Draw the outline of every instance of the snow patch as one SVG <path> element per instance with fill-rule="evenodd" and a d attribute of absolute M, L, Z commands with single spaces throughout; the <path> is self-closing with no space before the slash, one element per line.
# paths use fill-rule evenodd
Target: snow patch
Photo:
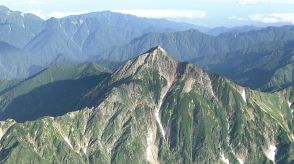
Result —
<path fill-rule="evenodd" d="M 215 97 L 216 97 L 214 93 L 211 80 L 209 80 L 209 88 L 211 91 L 212 96 Z"/>
<path fill-rule="evenodd" d="M 77 21 L 71 21 L 72 24 L 77 25 L 78 24 Z"/>
<path fill-rule="evenodd" d="M 155 114 L 155 118 L 159 126 L 161 134 L 162 134 L 163 138 L 165 138 L 165 132 L 161 122 L 160 113 L 159 113 L 163 102 L 165 97 L 169 90 L 172 85 L 172 83 L 175 79 L 175 74 L 171 76 L 165 77 L 161 71 L 161 70 L 160 68 L 159 72 L 161 76 L 166 78 L 167 80 L 167 85 L 162 89 L 158 103 L 154 113 Z M 158 48 L 164 53 L 166 53 L 165 50 L 164 50 L 159 46 Z"/>
<path fill-rule="evenodd" d="M 79 21 L 80 24 L 83 24 L 84 21 L 81 19 Z"/>
<path fill-rule="evenodd" d="M 82 149 L 85 155 L 87 154 L 87 151 L 89 143 L 87 138 L 85 138 L 85 143 Z"/>
<path fill-rule="evenodd" d="M 287 103 L 288 103 L 288 107 L 290 108 L 292 104 L 289 100 Z"/>
<path fill-rule="evenodd" d="M 229 164 L 229 160 L 223 155 L 225 154 L 221 154 L 221 159 L 224 163 Z"/>
<path fill-rule="evenodd" d="M 21 13 L 21 16 L 24 17 L 25 15 L 25 13 Z"/>
<path fill-rule="evenodd" d="M 25 26 L 26 25 L 22 24 L 22 28 L 25 28 Z"/>
<path fill-rule="evenodd" d="M 64 139 L 67 144 L 73 149 L 72 143 L 71 145 L 69 138 L 68 140 L 68 137 L 64 136 L 63 136 Z"/>
<path fill-rule="evenodd" d="M 269 145 L 268 150 L 265 151 L 265 155 L 268 156 L 266 157 L 272 161 L 275 161 L 275 157 L 277 150 L 276 146 L 272 145 Z"/>
<path fill-rule="evenodd" d="M 148 131 L 147 138 L 147 146 L 146 153 L 146 157 L 149 162 L 152 162 L 152 148 L 153 134 L 151 130 L 149 133 Z"/>
<path fill-rule="evenodd" d="M 4 131 L 0 128 L 0 141 L 4 135 Z"/>
<path fill-rule="evenodd" d="M 230 142 L 230 126 L 228 118 L 226 118 L 227 123 L 226 121 L 227 125 L 227 141 L 229 145 Z M 234 154 L 234 153 L 232 150 L 233 154 Z"/>
<path fill-rule="evenodd" d="M 240 164 L 244 164 L 244 161 L 242 159 L 238 158 L 237 159 L 239 163 Z"/>
<path fill-rule="evenodd" d="M 104 148 L 100 140 L 99 139 L 98 143 L 101 148 L 104 149 Z"/>
<path fill-rule="evenodd" d="M 245 89 L 243 89 L 241 95 L 244 101 L 245 103 L 246 101 L 246 94 Z"/>
<path fill-rule="evenodd" d="M 147 144 L 146 153 L 146 158 L 149 164 L 150 163 L 155 164 L 159 164 L 159 162 L 157 160 L 158 149 L 156 145 L 155 146 L 156 132 L 156 128 L 149 128 L 147 134 L 146 139 L 147 141 L 146 146 Z"/>
<path fill-rule="evenodd" d="M 11 128 L 11 126 L 15 123 L 10 121 L 10 120 L 7 120 L 8 122 L 7 128 L 5 125 L 4 127 L 4 122 L 0 122 L 0 140 L 3 138 L 10 126 Z M 9 133 L 6 137 L 7 139 L 9 137 Z"/>
<path fill-rule="evenodd" d="M 162 100 L 160 100 L 159 106 L 155 111 L 155 116 L 156 120 L 159 125 L 160 129 L 161 132 L 163 137 L 165 137 L 165 132 L 162 125 L 161 120 L 159 116 L 160 107 L 162 103 Z"/>

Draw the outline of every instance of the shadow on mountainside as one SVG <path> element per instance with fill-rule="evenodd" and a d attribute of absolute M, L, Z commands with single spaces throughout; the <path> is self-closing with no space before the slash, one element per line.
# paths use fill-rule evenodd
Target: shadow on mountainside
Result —
<path fill-rule="evenodd" d="M 39 87 L 26 94 L 20 96 L 14 99 L 6 108 L 0 115 L 0 120 L 13 119 L 18 122 L 22 122 L 34 120 L 44 116 L 50 116 L 54 117 L 63 115 L 66 113 L 78 110 L 77 106 L 80 102 L 81 98 L 94 87 L 100 82 L 106 78 L 110 74 L 107 73 L 98 75 L 91 76 L 75 80 L 71 80 L 59 81 L 47 84 Z"/>

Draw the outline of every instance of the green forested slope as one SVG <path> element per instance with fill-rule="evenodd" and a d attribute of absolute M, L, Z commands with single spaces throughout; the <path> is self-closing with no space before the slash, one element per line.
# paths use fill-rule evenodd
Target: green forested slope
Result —
<path fill-rule="evenodd" d="M 293 89 L 289 88 L 275 93 L 264 93 L 241 87 L 226 79 L 216 75 L 209 75 L 201 69 L 189 63 L 179 63 L 174 60 L 160 47 L 155 47 L 146 53 L 126 63 L 113 73 L 105 80 L 99 83 L 85 95 L 82 99 L 86 107 L 74 112 L 70 112 L 62 116 L 56 117 L 47 117 L 23 123 L 17 123 L 8 120 L 1 123 L 0 158 L 2 163 L 136 163 L 228 163 L 283 163 L 292 163 L 294 159 L 293 152 L 294 145 L 293 131 L 293 112 L 291 105 L 293 101 Z"/>

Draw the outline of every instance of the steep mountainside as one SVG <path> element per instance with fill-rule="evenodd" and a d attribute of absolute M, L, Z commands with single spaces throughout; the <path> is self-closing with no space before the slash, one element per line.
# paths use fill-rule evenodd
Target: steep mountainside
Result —
<path fill-rule="evenodd" d="M 204 57 L 208 55 L 214 55 L 219 53 L 221 54 L 229 52 L 229 48 L 227 44 L 223 41 L 213 36 L 208 35 L 200 32 L 196 30 L 188 30 L 188 31 L 169 33 L 153 33 L 147 34 L 135 39 L 126 46 L 119 47 L 111 50 L 107 53 L 101 58 L 110 58 L 113 60 L 121 61 L 126 60 L 133 57 L 146 51 L 151 47 L 158 45 L 162 45 L 168 52 L 173 53 L 173 57 L 178 60 L 189 60 L 193 59 L 197 57 Z"/>
<path fill-rule="evenodd" d="M 285 26 L 283 27 L 270 27 L 258 30 L 254 30 L 246 32 L 229 32 L 216 36 L 211 36 L 200 32 L 196 30 L 190 30 L 177 32 L 163 33 L 152 33 L 144 35 L 131 41 L 129 44 L 116 48 L 108 53 L 106 53 L 106 58 L 110 56 L 117 60 L 125 60 L 133 57 L 149 49 L 149 47 L 154 46 L 159 44 L 166 48 L 168 52 L 174 52 L 173 57 L 179 60 L 187 60 L 200 59 L 205 60 L 209 58 L 210 63 L 208 61 L 206 64 L 226 62 L 227 58 L 244 56 L 248 53 L 256 53 L 255 59 L 260 54 L 274 50 L 279 46 L 287 43 L 290 41 L 294 40 L 294 26 Z M 198 64 L 205 65 L 200 63 L 196 63 Z"/>
<path fill-rule="evenodd" d="M 28 59 L 28 54 L 27 54 L 23 52 L 19 49 L 15 47 L 4 42 L 0 42 L 0 73 L 1 79 L 9 79 L 13 77 L 23 78 L 31 75 L 40 71 L 40 68 L 34 65 L 34 64 L 35 63 Z"/>
<path fill-rule="evenodd" d="M 233 51 L 244 50 L 248 49 L 251 50 L 256 50 L 257 46 L 257 45 L 261 45 L 274 42 L 281 43 L 293 40 L 294 36 L 294 27 L 292 26 L 283 26 L 281 27 L 268 27 L 260 30 L 254 31 L 250 31 L 242 33 L 235 33 L 233 32 L 225 33 L 219 36 L 221 38 L 229 43 L 232 50 Z"/>
<path fill-rule="evenodd" d="M 22 48 L 43 29 L 43 20 L 40 18 L 32 14 L 27 14 L 15 11 L 12 11 L 7 8 L 8 7 L 0 6 L 0 41 L 5 42 L 12 45 L 17 48 Z"/>
<path fill-rule="evenodd" d="M 92 56 L 97 55 L 102 55 L 103 52 L 112 48 L 115 46 L 120 46 L 128 43 L 135 38 L 147 33 L 152 32 L 170 32 L 181 31 L 191 29 L 196 29 L 197 27 L 191 24 L 179 23 L 169 21 L 161 19 L 154 19 L 140 18 L 135 16 L 122 14 L 106 11 L 102 12 L 96 12 L 74 16 L 71 16 L 60 19 L 60 26 L 65 32 L 82 50 L 84 55 L 88 55 Z"/>
<path fill-rule="evenodd" d="M 161 47 L 156 47 L 123 65 L 84 96 L 81 100 L 80 106 L 89 106 L 77 111 L 68 113 L 59 117 L 46 117 L 36 120 L 23 123 L 17 123 L 12 120 L 7 120 L 0 123 L 0 157 L 1 163 L 31 163 L 159 163 L 277 163 L 292 163 L 294 159 L 293 112 L 291 104 L 294 100 L 294 93 L 292 88 L 271 94 L 255 91 L 241 87 L 217 75 L 210 75 L 194 65 L 184 62 L 180 63 L 171 58 Z"/>
<path fill-rule="evenodd" d="M 80 98 L 99 82 L 109 75 L 108 71 L 104 68 L 93 63 L 85 64 L 65 66 L 53 66 L 42 71 L 34 76 L 10 86 L 0 92 L 0 120 L 11 118 L 19 122 L 30 120 L 34 120 L 40 117 L 49 115 L 50 116 L 57 116 L 62 115 L 70 111 L 74 111 L 79 103 Z M 4 86 L 8 83 L 2 82 L 3 86 Z"/>
<path fill-rule="evenodd" d="M 289 87 L 294 85 L 294 69 L 293 60 L 292 57 L 288 64 L 286 64 L 281 67 L 277 68 L 271 77 L 271 79 L 261 88 L 264 88 L 264 90 L 277 90 L 282 89 L 286 87 Z M 293 52 L 292 53 L 293 55 Z"/>
<path fill-rule="evenodd" d="M 293 54 L 294 28 L 290 26 L 284 26 L 286 27 L 268 28 L 258 31 L 239 34 L 227 34 L 227 36 L 220 36 L 229 44 L 230 52 L 225 54 L 211 55 L 206 56 L 203 58 L 196 58 L 192 60 L 198 64 L 210 71 L 222 74 L 235 81 L 243 85 L 253 88 L 257 88 L 266 91 L 271 91 L 276 90 L 290 86 L 293 84 L 292 75 L 293 69 L 291 69 L 292 59 Z"/>
<path fill-rule="evenodd" d="M 133 39 L 149 32 L 162 32 L 184 30 L 195 28 L 193 25 L 173 22 L 165 20 L 155 19 L 138 18 L 138 17 L 105 11 L 106 12 L 96 12 L 92 13 L 66 17 L 61 19 L 51 18 L 45 22 L 45 27 L 42 32 L 37 35 L 26 47 L 25 50 L 29 51 L 33 54 L 45 56 L 55 57 L 60 54 L 69 55 L 73 58 L 76 57 L 80 60 L 84 59 L 90 56 L 100 55 L 105 51 L 115 46 L 120 46 L 129 42 Z M 79 54 L 83 54 L 84 58 L 80 57 Z M 52 59 L 46 59 L 46 61 L 52 61 Z"/>
<path fill-rule="evenodd" d="M 236 33 L 234 34 L 242 33 L 246 32 L 259 30 L 263 28 L 262 27 L 250 26 L 239 26 L 235 27 L 230 27 L 232 28 L 224 27 L 218 27 L 211 29 L 204 33 L 206 33 L 210 35 L 217 36 L 221 34 L 228 33 Z"/>

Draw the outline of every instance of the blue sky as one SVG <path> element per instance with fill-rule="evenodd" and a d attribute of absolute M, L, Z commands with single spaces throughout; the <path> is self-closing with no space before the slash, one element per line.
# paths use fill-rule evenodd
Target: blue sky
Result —
<path fill-rule="evenodd" d="M 252 25 L 259 25 L 268 24 L 273 25 L 278 24 L 294 24 L 294 0 L 109 0 L 105 1 L 97 0 L 0 0 L 0 4 L 8 7 L 14 10 L 33 13 L 45 19 L 52 17 L 61 17 L 69 15 L 97 11 L 108 10 L 136 15 L 144 17 L 161 18 L 183 21 L 206 26 L 221 26 Z"/>

